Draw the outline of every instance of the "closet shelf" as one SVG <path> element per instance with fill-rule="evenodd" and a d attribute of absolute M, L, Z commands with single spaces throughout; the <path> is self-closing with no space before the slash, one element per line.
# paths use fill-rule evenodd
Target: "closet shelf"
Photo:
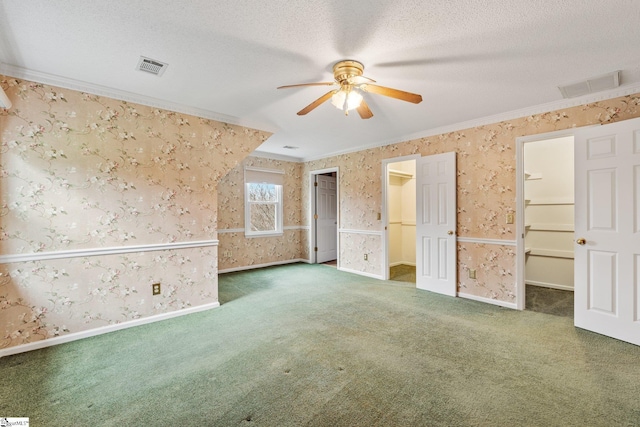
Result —
<path fill-rule="evenodd" d="M 551 249 L 533 248 L 529 248 L 529 255 L 536 256 L 557 258 L 574 259 L 574 252 L 572 251 L 555 250 Z M 527 249 L 525 247 L 525 252 Z"/>
<path fill-rule="evenodd" d="M 568 232 L 574 232 L 574 224 L 548 223 L 534 223 L 532 224 L 528 224 L 525 226 L 528 230 L 533 231 L 547 231 Z"/>
<path fill-rule="evenodd" d="M 574 201 L 575 200 L 571 199 L 551 198 L 549 199 L 525 199 L 525 204 L 530 205 L 574 205 Z"/>
<path fill-rule="evenodd" d="M 399 178 L 407 179 L 411 179 L 414 177 L 412 173 L 410 173 L 402 171 L 389 169 L 388 172 L 390 176 L 401 177 Z"/>
<path fill-rule="evenodd" d="M 538 180 L 542 179 L 542 174 L 540 173 L 533 173 L 525 171 L 524 176 L 525 174 L 525 180 Z"/>

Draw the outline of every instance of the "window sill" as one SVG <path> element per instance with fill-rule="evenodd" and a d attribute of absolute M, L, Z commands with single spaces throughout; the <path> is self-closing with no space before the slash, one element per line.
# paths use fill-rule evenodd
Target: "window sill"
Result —
<path fill-rule="evenodd" d="M 277 232 L 273 231 L 275 232 L 261 233 L 254 233 L 248 234 L 250 233 L 245 232 L 245 238 L 250 238 L 271 237 L 281 237 L 285 234 L 282 232 Z"/>

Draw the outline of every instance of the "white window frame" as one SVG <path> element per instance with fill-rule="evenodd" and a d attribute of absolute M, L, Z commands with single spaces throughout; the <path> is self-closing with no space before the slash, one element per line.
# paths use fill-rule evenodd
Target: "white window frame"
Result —
<path fill-rule="evenodd" d="M 262 237 L 283 236 L 283 193 L 284 171 L 280 170 L 249 167 L 245 167 L 244 191 L 245 211 L 245 237 Z M 253 204 L 272 204 L 276 205 L 275 214 L 275 230 L 261 231 L 255 231 L 251 229 L 251 225 L 250 206 Z M 276 185 L 276 201 L 272 202 L 253 202 L 249 200 L 249 195 L 248 186 L 251 184 L 264 184 L 264 183 Z"/>

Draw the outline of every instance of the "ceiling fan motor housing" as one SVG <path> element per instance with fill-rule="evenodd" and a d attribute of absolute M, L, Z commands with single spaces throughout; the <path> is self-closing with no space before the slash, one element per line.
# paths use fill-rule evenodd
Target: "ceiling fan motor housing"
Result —
<path fill-rule="evenodd" d="M 349 79 L 358 76 L 362 76 L 364 68 L 363 64 L 357 61 L 351 60 L 344 60 L 339 62 L 334 65 L 333 70 L 335 80 L 341 84 L 349 84 Z"/>

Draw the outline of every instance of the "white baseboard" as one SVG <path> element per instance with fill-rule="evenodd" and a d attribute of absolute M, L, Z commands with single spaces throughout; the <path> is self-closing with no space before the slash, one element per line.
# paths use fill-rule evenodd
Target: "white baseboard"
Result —
<path fill-rule="evenodd" d="M 548 288 L 569 291 L 574 291 L 574 287 L 565 285 L 551 283 L 527 280 L 525 283 L 526 285 L 530 285 Z"/>
<path fill-rule="evenodd" d="M 517 309 L 516 303 L 507 302 L 489 298 L 477 296 L 475 295 L 463 293 L 458 293 L 457 296 L 463 298 L 477 301 L 500 306 L 512 309 Z"/>
<path fill-rule="evenodd" d="M 219 302 L 215 302 L 198 306 L 156 315 L 92 329 L 85 331 L 74 333 L 25 344 L 15 346 L 0 350 L 0 358 L 6 356 L 31 351 L 95 336 L 133 327 L 165 320 L 199 312 L 219 307 Z"/>
<path fill-rule="evenodd" d="M 310 263 L 310 261 L 305 259 L 292 259 L 290 260 L 278 261 L 267 263 L 236 267 L 228 268 L 219 270 L 218 273 L 221 274 L 240 271 L 255 269 L 288 264 L 302 262 L 306 263 Z"/>
<path fill-rule="evenodd" d="M 351 273 L 363 276 L 381 280 L 384 280 L 384 277 L 371 273 L 364 272 L 350 269 L 341 267 L 338 267 L 337 269 L 344 272 Z"/>

